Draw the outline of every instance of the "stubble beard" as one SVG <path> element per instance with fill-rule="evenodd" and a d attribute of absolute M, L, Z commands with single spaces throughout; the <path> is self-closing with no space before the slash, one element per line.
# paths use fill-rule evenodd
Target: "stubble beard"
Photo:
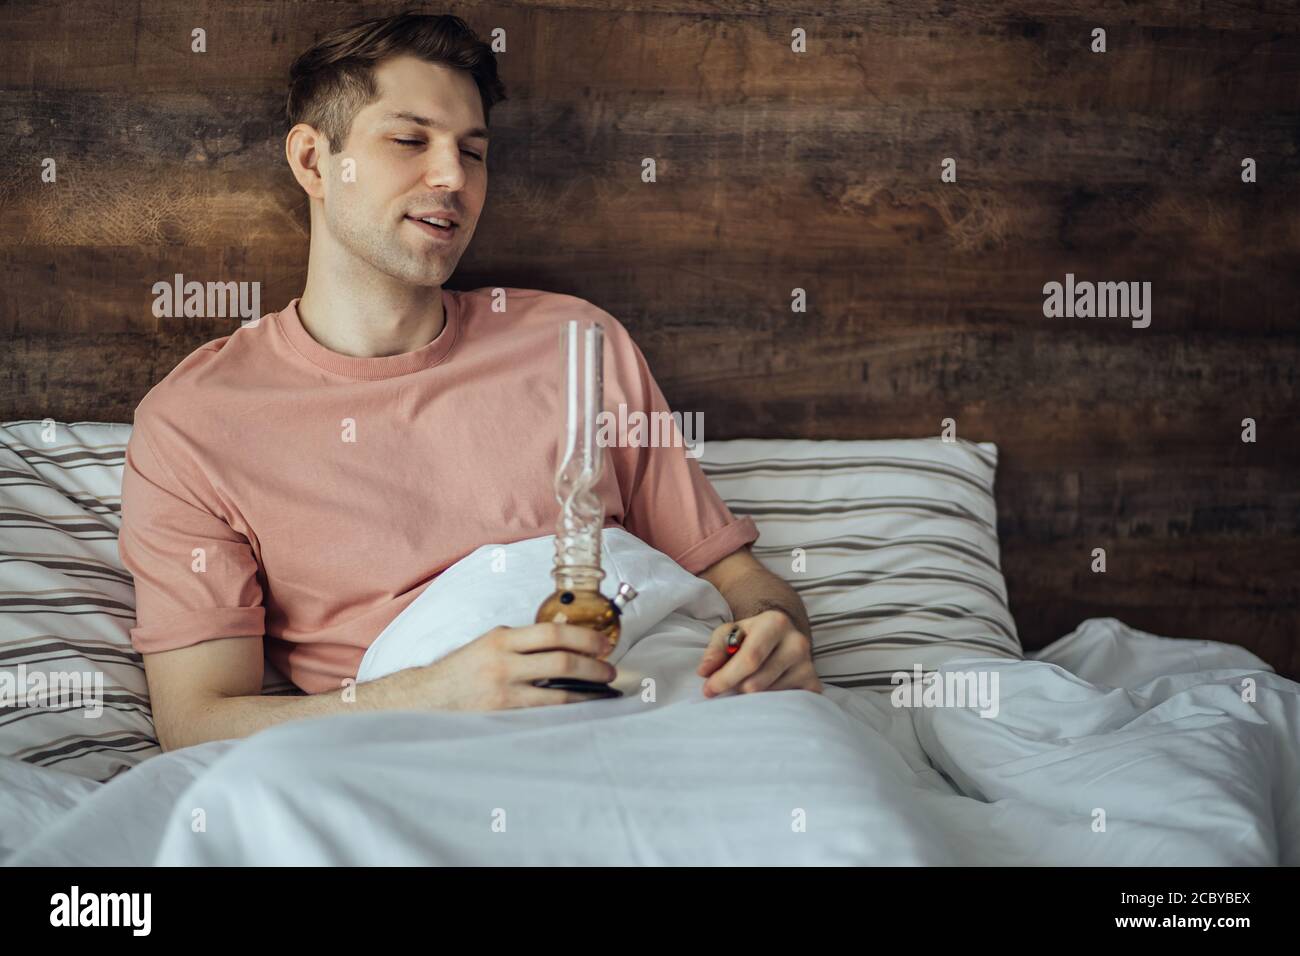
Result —
<path fill-rule="evenodd" d="M 352 209 L 342 210 L 335 206 L 326 210 L 328 226 L 336 241 L 355 257 L 383 274 L 411 285 L 422 286 L 439 286 L 446 277 L 442 275 L 443 258 L 431 251 L 423 255 L 401 241 L 400 232 L 407 226 L 404 219 L 392 229 L 379 217 L 359 219 Z"/>

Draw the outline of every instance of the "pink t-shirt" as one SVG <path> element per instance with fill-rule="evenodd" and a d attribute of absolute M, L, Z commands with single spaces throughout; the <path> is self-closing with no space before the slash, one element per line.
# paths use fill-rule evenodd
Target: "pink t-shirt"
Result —
<path fill-rule="evenodd" d="M 135 649 L 148 654 L 226 637 L 264 635 L 267 659 L 310 694 L 336 689 L 356 671 L 367 646 L 442 570 L 486 543 L 507 543 L 554 532 L 558 509 L 553 490 L 560 388 L 559 325 L 570 318 L 593 317 L 605 327 L 605 410 L 657 412 L 669 410 L 640 350 L 618 320 L 582 298 L 534 290 L 504 289 L 505 311 L 494 311 L 492 288 L 463 292 L 442 289 L 447 325 L 435 339 L 413 352 L 381 357 L 349 357 L 329 350 L 309 336 L 297 315 L 296 302 L 191 353 L 141 400 L 127 449 L 122 492 L 121 559 L 136 581 L 137 625 L 130 632 Z M 644 447 L 606 447 L 606 468 L 599 487 L 609 525 L 620 525 L 696 574 L 759 537 L 752 517 L 735 518 L 683 447 Z"/>

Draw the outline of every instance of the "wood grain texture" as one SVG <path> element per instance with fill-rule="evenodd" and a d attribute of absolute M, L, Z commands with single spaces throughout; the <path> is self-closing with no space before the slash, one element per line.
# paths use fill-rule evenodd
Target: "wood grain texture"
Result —
<path fill-rule="evenodd" d="M 705 437 L 885 438 L 936 434 L 950 416 L 963 437 L 1000 444 L 999 523 L 1011 602 L 1026 647 L 1043 646 L 1090 616 L 1113 616 L 1153 633 L 1242 643 L 1291 676 L 1300 676 L 1300 370 L 1300 19 L 1293 1 L 930 2 L 557 2 L 456 5 L 480 34 L 505 27 L 510 49 L 498 58 L 510 98 L 495 109 L 488 209 L 451 285 L 535 287 L 581 295 L 618 316 L 635 334 L 673 407 L 705 413 Z M 232 321 L 153 318 L 151 284 L 180 272 L 190 279 L 260 281 L 264 312 L 300 294 L 306 263 L 306 204 L 283 164 L 281 112 L 289 60 L 325 30 L 399 5 L 349 2 L 15 2 L 0 8 L 0 418 L 128 421 L 143 394 L 196 346 L 232 330 Z M 1044 319 L 1041 287 L 1070 273 L 1092 281 L 1151 281 L 1152 326 L 1133 330 L 1123 320 Z M 58 158 L 58 185 L 39 183 L 42 157 Z M 189 30 L 207 30 L 208 54 L 189 53 Z M 789 52 L 792 28 L 808 30 L 809 53 Z M 939 161 L 957 159 L 958 183 L 940 183 Z M 1107 29 L 1107 54 L 1088 51 L 1093 27 Z M 655 157 L 659 182 L 640 182 L 640 161 Z M 1240 182 L 1244 156 L 1257 160 L 1258 183 Z M 791 289 L 807 290 L 808 312 L 790 312 Z M 1107 549 L 1107 573 L 1088 570 L 1095 547 Z M 1259 423 L 1256 444 L 1239 440 L 1244 417 Z"/>

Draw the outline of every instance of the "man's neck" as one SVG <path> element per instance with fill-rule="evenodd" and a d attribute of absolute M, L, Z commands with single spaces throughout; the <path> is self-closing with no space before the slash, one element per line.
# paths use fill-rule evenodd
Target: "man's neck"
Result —
<path fill-rule="evenodd" d="M 297 308 L 302 327 L 320 344 L 331 351 L 353 357 L 381 357 L 411 352 L 429 343 L 442 333 L 445 323 L 441 286 L 413 286 L 387 276 L 377 276 L 365 264 L 358 264 L 369 272 L 363 276 L 349 277 L 342 270 L 311 267 L 309 263 L 307 281 Z"/>

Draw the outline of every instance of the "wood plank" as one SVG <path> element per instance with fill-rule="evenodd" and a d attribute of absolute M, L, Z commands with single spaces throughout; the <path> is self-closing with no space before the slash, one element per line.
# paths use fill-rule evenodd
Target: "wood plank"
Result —
<path fill-rule="evenodd" d="M 1249 540 L 1208 537 L 1190 540 L 1132 539 L 1107 549 L 1107 573 L 1092 574 L 1088 543 L 1038 543 L 1015 537 L 1003 540 L 1002 566 L 1008 582 L 1010 604 L 1025 648 L 1037 649 L 1069 632 L 1088 617 L 1115 617 L 1133 627 L 1166 636 L 1241 644 L 1294 680 L 1300 673 L 1300 644 L 1295 641 L 1296 620 L 1300 615 L 1300 589 L 1294 574 L 1267 580 L 1259 578 L 1258 544 Z M 1274 566 L 1300 567 L 1300 543 L 1293 537 L 1275 540 L 1270 546 Z"/>
<path fill-rule="evenodd" d="M 1153 633 L 1238 642 L 1299 677 L 1300 455 L 1300 268 L 1300 21 L 1293 0 L 1100 1 L 1082 13 L 1074 0 L 956 4 L 943 0 L 773 0 L 655 0 L 633 4 L 547 0 L 526 5 L 470 3 L 457 11 L 481 31 L 504 25 L 511 47 L 499 60 L 510 98 L 496 109 L 488 208 L 451 287 L 510 286 L 568 292 L 592 300 L 629 326 L 674 408 L 705 413 L 705 437 L 881 438 L 932 435 L 952 416 L 962 437 L 999 443 L 999 527 L 1011 603 L 1028 648 L 1058 638 L 1089 616 L 1114 616 Z M 154 319 L 151 286 L 178 273 L 202 281 L 258 281 L 267 313 L 300 294 L 306 266 L 307 203 L 284 169 L 282 108 L 288 62 L 320 33 L 363 15 L 351 1 L 293 2 L 12 1 L 0 15 L 0 418 L 129 421 L 140 398 L 190 351 L 235 327 L 233 319 Z M 1081 279 L 1152 282 L 1152 326 L 1042 316 L 1042 287 L 1069 272 Z M 808 29 L 810 54 L 789 53 L 789 29 Z M 58 184 L 39 183 L 42 157 L 59 159 Z M 938 161 L 957 158 L 959 183 L 939 183 Z M 209 54 L 189 53 L 189 30 L 208 30 Z M 1108 54 L 1087 50 L 1092 27 L 1108 29 Z M 1091 548 L 1107 548 L 1107 574 L 1088 571 Z M 640 159 L 656 157 L 659 182 L 640 182 Z M 1240 182 L 1241 157 L 1257 159 L 1258 183 Z M 790 290 L 807 290 L 808 313 L 790 313 Z M 1257 420 L 1258 442 L 1239 441 L 1243 417 Z"/>
<path fill-rule="evenodd" d="M 513 41 L 502 58 L 506 83 L 516 76 L 553 96 L 589 95 L 592 90 L 655 91 L 699 97 L 813 97 L 826 107 L 828 95 L 856 104 L 865 94 L 909 106 L 943 100 L 956 108 L 987 108 L 1001 102 L 1031 107 L 1050 102 L 1076 109 L 1199 111 L 1215 107 L 1256 113 L 1297 76 L 1296 19 L 1285 0 L 1245 8 L 1228 0 L 1185 11 L 1177 0 L 1156 6 L 1114 3 L 1083 13 L 1065 0 L 1041 5 L 1033 17 L 1011 4 L 958 4 L 904 0 L 866 8 L 857 0 L 788 4 L 749 0 L 718 11 L 715 4 L 660 0 L 650 4 L 553 4 L 546 8 L 467 4 L 457 10 L 481 35 L 502 26 Z M 0 84 L 163 93 L 196 87 L 253 90 L 282 85 L 289 59 L 326 29 L 354 21 L 362 15 L 351 2 L 315 2 L 309 19 L 295 3 L 258 3 L 251 0 L 140 4 L 111 0 L 78 3 L 77 17 L 31 0 L 0 7 Z M 810 54 L 790 53 L 790 30 L 798 26 L 808 31 Z M 1108 29 L 1108 54 L 1093 54 L 1088 47 L 1092 28 Z M 191 30 L 205 29 L 208 53 L 191 53 Z M 70 44 L 83 55 L 68 57 Z"/>

